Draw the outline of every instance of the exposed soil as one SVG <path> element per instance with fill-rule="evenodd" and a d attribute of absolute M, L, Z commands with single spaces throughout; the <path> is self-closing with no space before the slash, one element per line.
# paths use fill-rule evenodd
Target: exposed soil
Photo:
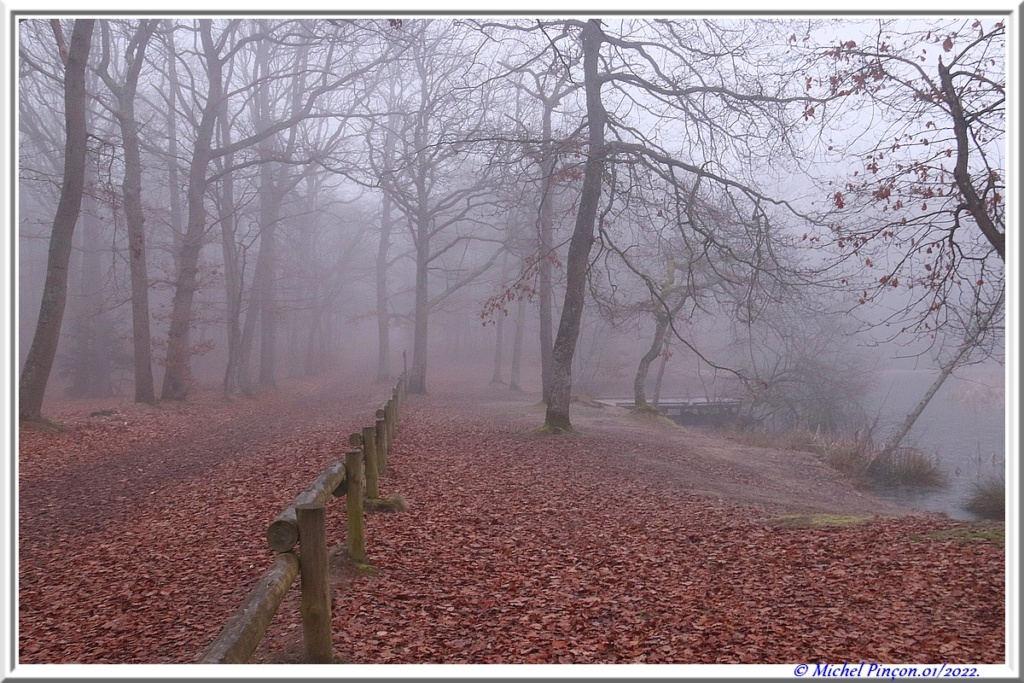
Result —
<path fill-rule="evenodd" d="M 1004 552 L 995 543 L 949 535 L 975 526 L 908 512 L 858 492 L 810 454 L 745 446 L 699 430 L 679 428 L 612 409 L 573 404 L 574 435 L 544 436 L 535 433 L 544 416 L 535 396 L 490 386 L 433 383 L 430 396 L 410 398 L 382 486 L 383 495 L 400 493 L 410 510 L 367 517 L 367 548 L 376 573 L 364 577 L 335 557 L 334 644 L 340 662 L 524 663 L 891 661 L 1003 662 Z M 343 459 L 348 434 L 367 424 L 389 387 L 362 383 L 306 381 L 228 403 L 206 393 L 189 402 L 152 408 L 111 401 L 52 405 L 48 416 L 65 422 L 66 432 L 22 431 L 19 455 L 19 662 L 23 663 L 188 663 L 196 660 L 274 557 L 263 537 L 268 523 L 334 459 Z M 286 663 L 302 661 L 296 588 L 291 591 L 253 661 Z M 781 515 L 813 512 L 867 516 L 862 523 L 832 527 L 782 524 Z M 335 504 L 328 513 L 328 537 L 344 548 L 344 506 Z"/>
<path fill-rule="evenodd" d="M 572 423 L 578 434 L 562 438 L 579 439 L 584 444 L 594 444 L 590 451 L 596 462 L 613 462 L 628 469 L 638 481 L 660 484 L 676 490 L 705 495 L 719 500 L 794 512 L 826 512 L 840 514 L 902 516 L 911 511 L 857 490 L 833 469 L 811 453 L 745 445 L 716 430 L 680 427 L 654 416 L 632 414 L 627 409 L 604 406 L 586 401 L 572 403 Z M 436 398 L 447 406 L 480 419 L 526 429 L 543 423 L 544 409 L 541 403 L 524 404 L 524 399 L 509 401 L 508 392 L 491 387 L 489 395 L 468 397 L 463 386 L 456 385 L 441 392 Z"/>

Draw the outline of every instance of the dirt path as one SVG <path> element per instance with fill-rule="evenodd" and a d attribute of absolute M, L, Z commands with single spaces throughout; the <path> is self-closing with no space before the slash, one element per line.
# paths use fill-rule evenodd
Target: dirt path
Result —
<path fill-rule="evenodd" d="M 369 516 L 367 544 L 377 574 L 363 578 L 339 571 L 334 596 L 335 650 L 349 662 L 769 662 L 858 659 L 996 662 L 1003 660 L 1003 550 L 993 544 L 935 535 L 968 526 L 921 516 L 882 518 L 852 527 L 809 529 L 778 526 L 780 513 L 814 511 L 888 515 L 902 512 L 852 490 L 805 454 L 750 449 L 689 430 L 639 423 L 617 411 L 573 406 L 579 434 L 545 438 L 532 433 L 543 417 L 533 398 L 498 389 L 434 384 L 431 395 L 410 400 L 382 492 L 405 496 L 409 512 Z M 90 416 L 94 405 L 66 415 L 70 430 L 62 434 L 24 434 L 20 456 L 20 662 L 190 662 L 214 636 L 273 557 L 262 538 L 268 521 L 344 449 L 345 436 L 365 423 L 383 388 L 345 383 L 305 383 L 229 405 L 208 396 L 188 405 L 148 409 L 120 405 L 114 415 Z M 263 642 L 258 661 L 295 661 L 300 650 L 295 589 Z M 344 543 L 343 506 L 332 506 L 328 534 Z"/>
<path fill-rule="evenodd" d="M 632 415 L 625 409 L 575 402 L 572 406 L 572 422 L 580 434 L 571 438 L 585 445 L 592 442 L 591 455 L 606 466 L 619 467 L 639 481 L 730 502 L 795 512 L 898 516 L 909 514 L 909 510 L 858 491 L 811 453 L 748 446 L 713 431 L 680 427 L 655 418 Z M 540 404 L 495 387 L 467 401 L 465 397 L 468 387 L 457 385 L 444 388 L 436 397 L 440 402 L 483 420 L 500 422 L 514 428 L 527 430 L 543 423 L 544 411 Z"/>
<path fill-rule="evenodd" d="M 267 523 L 333 459 L 343 459 L 347 434 L 372 421 L 372 413 L 387 388 L 343 383 L 301 382 L 261 394 L 259 400 L 241 399 L 226 404 L 212 392 L 200 394 L 185 404 L 167 404 L 154 408 L 107 400 L 56 405 L 48 414 L 65 422 L 68 431 L 56 434 L 27 431 L 19 435 L 19 608 L 20 656 L 22 662 L 137 663 L 190 662 L 213 637 L 273 557 L 263 537 Z"/>

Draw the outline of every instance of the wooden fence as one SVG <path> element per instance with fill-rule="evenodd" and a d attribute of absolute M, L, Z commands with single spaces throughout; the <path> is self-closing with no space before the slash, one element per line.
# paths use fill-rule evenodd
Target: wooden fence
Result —
<path fill-rule="evenodd" d="M 300 576 L 301 604 L 305 658 L 309 663 L 333 663 L 331 631 L 331 591 L 328 572 L 328 546 L 325 529 L 326 505 L 333 497 L 346 496 L 348 556 L 357 562 L 366 562 L 364 526 L 364 498 L 379 499 L 378 477 L 387 472 L 387 456 L 391 452 L 401 408 L 407 396 L 406 375 L 404 371 L 395 384 L 390 397 L 376 410 L 375 423 L 350 436 L 344 463 L 336 460 L 316 478 L 313 483 L 274 519 L 267 531 L 267 540 L 271 548 L 279 553 L 271 565 L 226 623 L 221 632 L 198 659 L 198 664 L 246 663 L 255 651 L 296 576 Z M 293 552 L 297 544 L 300 552 Z"/>

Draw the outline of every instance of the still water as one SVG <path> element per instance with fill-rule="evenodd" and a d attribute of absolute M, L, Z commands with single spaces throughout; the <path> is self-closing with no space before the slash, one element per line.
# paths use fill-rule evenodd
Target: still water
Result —
<path fill-rule="evenodd" d="M 969 368 L 958 376 L 949 377 L 914 426 L 905 445 L 914 445 L 935 456 L 948 481 L 948 486 L 940 489 L 906 489 L 875 492 L 879 496 L 916 509 L 944 513 L 956 519 L 974 519 L 973 515 L 961 507 L 977 483 L 1002 475 L 1006 462 L 1004 382 L 999 368 Z M 927 371 L 886 371 L 872 399 L 879 408 L 879 425 L 875 433 L 876 440 L 883 440 L 924 395 L 935 376 Z"/>

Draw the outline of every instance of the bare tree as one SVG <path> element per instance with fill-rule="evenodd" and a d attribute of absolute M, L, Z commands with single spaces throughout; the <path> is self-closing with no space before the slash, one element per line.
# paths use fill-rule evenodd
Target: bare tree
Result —
<path fill-rule="evenodd" d="M 850 178 L 835 180 L 827 189 L 830 233 L 809 238 L 833 246 L 850 267 L 842 281 L 852 289 L 869 328 L 881 331 L 887 341 L 915 338 L 927 342 L 919 353 L 936 352 L 939 372 L 932 386 L 887 441 L 888 448 L 897 448 L 942 383 L 961 365 L 989 358 L 1000 358 L 1005 295 L 1005 161 L 1001 147 L 1005 137 L 1005 27 L 1002 21 L 959 19 L 929 22 L 926 28 L 891 19 L 853 27 L 863 34 L 820 50 L 827 69 L 815 84 L 825 92 L 841 97 L 852 114 L 849 138 L 830 142 L 829 151 L 861 162 Z M 858 126 L 858 113 L 867 105 L 876 113 L 869 130 Z M 891 311 L 880 322 L 874 312 L 878 307 Z M 873 300 L 881 306 L 866 308 Z"/>
<path fill-rule="evenodd" d="M 474 153 L 473 140 L 484 125 L 489 108 L 483 99 L 475 111 L 453 96 L 451 83 L 466 78 L 466 69 L 474 69 L 477 46 L 471 44 L 457 45 L 433 22 L 403 22 L 413 90 L 411 109 L 401 119 L 394 173 L 389 175 L 388 192 L 397 207 L 408 218 L 415 257 L 414 342 L 408 389 L 414 393 L 426 393 L 428 314 L 448 296 L 475 279 L 496 259 L 499 251 L 495 249 L 483 266 L 466 268 L 437 295 L 429 294 L 429 274 L 432 268 L 443 263 L 444 256 L 468 248 L 467 243 L 481 239 L 475 232 L 478 209 L 487 202 L 492 189 L 488 181 L 487 168 Z"/>
<path fill-rule="evenodd" d="M 124 174 L 121 188 L 127 225 L 131 287 L 135 402 L 152 404 L 156 402 L 151 356 L 151 338 L 149 314 L 149 281 L 146 256 L 143 204 L 141 199 L 142 171 L 138 122 L 135 115 L 135 100 L 146 47 L 157 25 L 156 20 L 140 20 L 125 48 L 124 59 L 126 70 L 121 83 L 110 74 L 112 40 L 110 22 L 101 22 L 102 50 L 97 72 L 115 99 L 114 113 L 120 126 L 124 156 Z"/>
<path fill-rule="evenodd" d="M 299 78 L 294 91 L 301 93 L 298 103 L 285 115 L 233 140 L 214 147 L 213 140 L 218 115 L 225 92 L 224 66 L 241 50 L 249 44 L 267 40 L 277 27 L 270 26 L 239 36 L 240 20 L 232 20 L 220 25 L 221 31 L 215 37 L 211 20 L 199 20 L 197 30 L 208 86 L 205 96 L 195 93 L 202 103 L 194 138 L 190 163 L 187 190 L 188 220 L 180 251 L 167 343 L 162 397 L 177 400 L 185 399 L 192 385 L 189 358 L 191 351 L 189 341 L 193 304 L 197 285 L 198 263 L 206 232 L 206 211 L 205 200 L 210 164 L 213 159 L 247 150 L 311 117 L 325 95 L 337 91 L 342 85 L 370 71 L 378 63 L 371 54 L 367 59 L 349 62 L 339 75 L 333 71 L 331 57 L 316 69 L 301 69 L 295 74 L 274 75 L 274 78 Z M 267 360 L 264 380 L 272 379 L 272 364 Z M 272 246 L 264 256 L 265 263 L 273 263 Z M 255 163 L 271 160 L 261 155 Z M 271 266 L 266 264 L 262 270 L 265 274 Z M 318 110 L 316 115 L 331 116 Z M 272 326 L 272 320 L 264 324 Z"/>
<path fill-rule="evenodd" d="M 554 229 L 554 202 L 561 154 L 565 152 L 558 148 L 575 146 L 555 139 L 553 119 L 556 108 L 568 96 L 578 90 L 579 85 L 570 81 L 570 74 L 562 68 L 558 53 L 552 49 L 548 68 L 540 72 L 527 68 L 520 70 L 533 83 L 516 83 L 519 88 L 541 104 L 540 139 L 533 156 L 537 159 L 540 177 L 540 188 L 538 194 L 537 235 L 537 251 L 539 326 L 543 401 L 549 403 L 553 361 L 554 328 L 553 323 L 553 262 L 555 258 Z"/>
<path fill-rule="evenodd" d="M 749 228 L 751 252 L 765 263 L 772 263 L 772 254 L 759 252 L 772 223 L 769 207 L 779 206 L 795 214 L 795 208 L 758 190 L 755 181 L 735 171 L 746 165 L 752 172 L 758 159 L 787 150 L 787 136 L 810 102 L 822 107 L 827 99 L 793 92 L 800 65 L 773 63 L 765 49 L 768 33 L 705 22 L 617 22 L 614 36 L 598 20 L 568 24 L 579 33 L 583 55 L 583 83 L 586 94 L 588 137 L 583 186 L 567 264 L 567 290 L 554 351 L 555 366 L 552 395 L 546 417 L 546 427 L 554 431 L 570 430 L 571 363 L 579 330 L 588 265 L 606 171 L 622 168 L 629 174 L 641 166 L 674 189 L 670 210 L 680 216 L 679 229 L 698 231 L 708 251 L 718 248 L 715 233 L 685 220 L 686 192 L 698 178 L 719 189 L 736 216 L 754 216 L 743 223 Z M 659 121 L 685 120 L 694 130 L 651 125 L 643 119 L 628 121 L 630 109 L 643 111 L 649 119 Z M 605 109 L 604 87 L 615 94 L 614 101 L 628 103 L 611 116 Z M 760 76 L 751 80 L 744 68 L 755 62 Z M 669 131 L 679 136 L 671 149 Z M 771 269 L 761 268 L 766 277 L 774 277 Z M 704 162 L 688 161 L 698 155 Z M 603 57 L 606 46 L 611 56 Z M 765 72 L 774 69 L 769 80 Z"/>
<path fill-rule="evenodd" d="M 68 265 L 83 194 L 86 159 L 87 137 L 86 121 L 87 101 L 85 74 L 95 20 L 75 20 L 70 39 L 66 44 L 59 20 L 50 22 L 64 63 L 64 96 L 65 146 L 64 169 L 59 202 L 52 227 L 44 291 L 34 338 L 22 370 L 19 387 L 19 415 L 22 419 L 39 420 L 44 396 L 56 353 L 67 295 Z"/>
<path fill-rule="evenodd" d="M 552 364 L 549 397 L 545 419 L 545 427 L 555 432 L 572 430 L 569 414 L 572 380 L 571 370 L 584 306 L 586 276 L 591 248 L 594 242 L 594 233 L 605 167 L 605 129 L 607 116 L 601 97 L 602 81 L 599 68 L 601 46 L 604 42 L 604 35 L 598 20 L 590 20 L 580 27 L 588 137 L 583 182 L 575 226 L 570 243 L 566 266 L 567 280 L 561 318 L 552 349 Z"/>

